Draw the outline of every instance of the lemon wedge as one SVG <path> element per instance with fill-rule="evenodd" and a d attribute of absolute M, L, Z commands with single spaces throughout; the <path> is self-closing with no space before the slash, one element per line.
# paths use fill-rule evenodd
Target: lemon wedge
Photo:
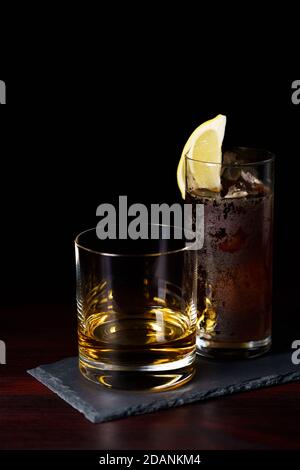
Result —
<path fill-rule="evenodd" d="M 204 188 L 213 191 L 220 191 L 221 187 L 220 174 L 221 176 L 222 152 L 222 144 L 224 136 L 226 123 L 226 116 L 219 114 L 213 119 L 206 121 L 196 128 L 189 138 L 184 147 L 177 169 L 177 182 L 183 198 L 185 198 L 185 155 L 189 157 L 187 163 L 189 166 L 189 172 L 196 188 Z M 203 164 L 198 162 L 205 162 Z"/>

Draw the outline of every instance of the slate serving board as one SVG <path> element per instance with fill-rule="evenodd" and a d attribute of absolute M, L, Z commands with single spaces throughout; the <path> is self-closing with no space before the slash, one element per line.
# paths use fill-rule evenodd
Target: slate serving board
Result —
<path fill-rule="evenodd" d="M 300 365 L 293 365 L 291 359 L 291 352 L 281 352 L 279 353 L 272 353 L 260 358 L 243 361 L 212 361 L 197 357 L 197 373 L 191 382 L 173 391 L 157 392 L 132 392 L 108 389 L 100 385 L 94 384 L 83 378 L 78 369 L 78 357 L 66 358 L 54 363 L 40 366 L 27 372 L 41 382 L 81 413 L 89 420 L 94 423 L 98 423 L 123 418 L 134 415 L 148 413 L 158 410 L 175 407 L 185 404 L 254 389 L 300 380 Z"/>

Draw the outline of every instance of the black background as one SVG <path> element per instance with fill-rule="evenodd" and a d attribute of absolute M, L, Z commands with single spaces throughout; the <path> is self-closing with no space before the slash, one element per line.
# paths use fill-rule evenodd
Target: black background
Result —
<path fill-rule="evenodd" d="M 73 240 L 77 233 L 96 224 L 96 207 L 103 202 L 117 203 L 118 195 L 128 195 L 129 202 L 174 202 L 180 198 L 176 180 L 176 170 L 181 151 L 189 135 L 200 123 L 220 113 L 227 115 L 226 144 L 263 147 L 276 153 L 275 258 L 274 276 L 275 336 L 280 338 L 290 328 L 296 340 L 300 325 L 297 301 L 298 284 L 299 242 L 298 228 L 300 160 L 300 105 L 296 106 L 291 102 L 293 76 L 289 79 L 274 78 L 257 75 L 251 76 L 238 70 L 225 71 L 209 76 L 191 64 L 175 63 L 136 60 L 119 62 L 116 58 L 100 70 L 78 66 L 72 71 L 66 66 L 55 74 L 45 68 L 32 74 L 17 75 L 0 68 L 1 77 L 7 83 L 7 105 L 0 110 L 1 141 L 1 305 L 5 312 L 16 311 L 13 322 L 7 313 L 1 321 L 12 321 L 13 329 L 27 307 L 66 305 L 66 315 L 73 311 L 76 316 Z"/>

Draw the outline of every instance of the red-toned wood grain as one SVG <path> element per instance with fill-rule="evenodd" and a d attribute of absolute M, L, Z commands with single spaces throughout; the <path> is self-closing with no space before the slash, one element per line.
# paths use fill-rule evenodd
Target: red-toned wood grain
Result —
<path fill-rule="evenodd" d="M 76 353 L 76 339 L 75 314 L 68 309 L 48 309 L 40 319 L 41 312 L 27 310 L 24 320 L 19 322 L 17 331 L 7 324 L 6 328 L 0 330 L 0 338 L 7 342 L 7 364 L 0 367 L 0 449 L 171 449 L 300 449 L 300 382 L 220 398 L 197 404 L 188 405 L 173 409 L 96 425 L 89 422 L 79 413 L 26 373 L 26 369 L 62 358 Z M 13 311 L 6 314 L 13 315 Z"/>

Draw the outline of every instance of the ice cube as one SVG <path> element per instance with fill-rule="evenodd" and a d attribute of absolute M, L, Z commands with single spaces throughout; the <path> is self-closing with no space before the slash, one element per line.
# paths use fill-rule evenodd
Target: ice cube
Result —
<path fill-rule="evenodd" d="M 241 168 L 237 164 L 237 160 L 238 156 L 236 153 L 227 151 L 223 156 L 223 164 L 221 176 L 222 192 L 222 196 L 225 196 L 228 192 L 231 186 L 237 183 L 241 178 Z"/>
<path fill-rule="evenodd" d="M 251 172 L 242 170 L 241 172 L 241 176 L 244 181 L 252 186 L 253 185 L 261 185 L 263 184 L 261 180 L 260 180 L 253 174 Z"/>
<path fill-rule="evenodd" d="M 241 177 L 241 171 L 239 167 L 231 166 L 233 167 L 223 167 L 222 174 L 222 183 L 227 182 L 230 184 L 233 182 L 238 181 Z"/>
<path fill-rule="evenodd" d="M 241 173 L 241 178 L 245 184 L 247 190 L 249 194 L 250 193 L 254 195 L 258 195 L 266 192 L 266 188 L 262 181 L 256 177 L 257 176 L 250 171 L 246 171 L 242 170 Z"/>
<path fill-rule="evenodd" d="M 249 194 L 248 193 L 245 187 L 240 183 L 239 183 L 229 187 L 229 188 L 226 195 L 225 194 L 225 198 L 238 198 L 245 197 Z"/>
<path fill-rule="evenodd" d="M 223 165 L 233 165 L 238 162 L 238 155 L 236 152 L 230 151 L 225 151 L 223 155 Z"/>

